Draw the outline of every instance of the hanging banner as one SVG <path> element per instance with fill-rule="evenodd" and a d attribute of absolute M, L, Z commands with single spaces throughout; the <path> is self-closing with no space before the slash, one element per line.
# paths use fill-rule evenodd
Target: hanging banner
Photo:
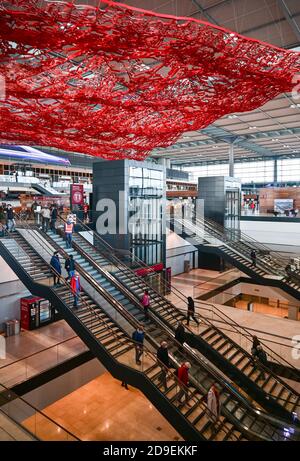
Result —
<path fill-rule="evenodd" d="M 83 205 L 84 203 L 84 188 L 83 184 L 71 184 L 71 207 L 73 208 L 74 205 Z"/>

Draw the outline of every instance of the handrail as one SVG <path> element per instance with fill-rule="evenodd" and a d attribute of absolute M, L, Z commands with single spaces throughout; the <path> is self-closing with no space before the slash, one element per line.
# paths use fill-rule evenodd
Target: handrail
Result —
<path fill-rule="evenodd" d="M 62 341 L 51 346 L 49 346 L 39 351 L 33 353 L 27 356 L 20 358 L 9 363 L 4 365 L 0 366 L 0 371 L 3 370 L 3 369 L 16 364 L 25 360 L 27 360 L 39 354 L 41 354 L 52 349 L 56 347 L 58 347 L 65 343 L 77 338 L 79 337 L 76 335 Z"/>
<path fill-rule="evenodd" d="M 219 375 L 216 375 L 213 370 L 213 373 L 212 372 L 212 371 L 210 368 L 210 373 L 214 375 L 215 379 L 219 381 Z M 227 390 L 228 392 L 228 388 L 231 394 L 232 392 L 232 386 L 230 386 L 226 385 Z M 250 408 L 248 402 L 247 401 L 247 405 L 251 411 L 255 411 L 250 405 Z M 241 397 L 235 392 L 234 393 L 236 398 L 238 397 L 239 401 Z M 263 417 L 266 419 L 273 419 L 268 415 Z M 221 387 L 224 387 L 224 382 L 222 379 L 222 383 Z M 132 343 L 134 343 L 134 341 L 132 340 L 129 341 Z M 245 406 L 245 402 L 243 398 L 244 404 Z M 279 421 L 278 419 L 277 417 L 277 421 Z M 284 424 L 286 423 L 281 423 Z M 261 411 L 260 413 L 262 413 Z"/>
<path fill-rule="evenodd" d="M 238 271 L 239 273 L 242 272 L 236 269 L 237 268 L 233 268 L 225 272 L 223 272 L 219 274 L 215 277 L 211 278 L 210 280 L 206 280 L 198 284 L 193 286 L 193 289 L 200 287 L 201 287 L 204 285 L 212 283 L 210 284 L 212 284 L 217 280 L 220 278 L 224 277 L 227 273 Z M 230 281 L 227 281 L 223 284 L 218 286 L 220 286 L 227 284 L 233 280 L 228 280 Z"/>
<path fill-rule="evenodd" d="M 210 411 L 206 405 L 202 402 L 202 398 L 200 399 L 196 398 L 196 397 L 192 391 L 182 383 L 179 380 L 175 373 L 171 372 L 170 371 L 170 370 L 166 368 L 164 364 L 158 360 L 156 356 L 144 345 L 143 344 L 143 349 L 145 354 L 149 355 L 153 360 L 155 362 L 162 368 L 165 368 L 169 376 L 171 375 L 175 382 L 177 386 L 178 386 L 184 389 L 186 394 L 188 395 L 191 400 L 197 404 L 201 405 L 201 408 L 204 408 L 206 412 L 210 412 Z M 141 344 L 132 339 L 128 337 L 127 336 L 127 341 L 133 345 L 133 347 L 134 347 Z M 200 393 L 198 384 L 197 382 L 196 390 Z M 80 319 L 78 318 L 79 322 L 82 323 Z M 176 362 L 176 359 L 171 359 Z M 228 419 L 226 415 L 225 414 L 225 418 Z M 116 342 L 119 342 L 118 338 Z M 227 433 L 226 432 L 223 427 L 224 432 Z M 154 383 L 155 387 L 157 387 Z M 50 288 L 51 290 L 51 287 L 47 287 Z M 284 424 L 284 422 L 281 423 Z M 238 423 L 241 424 L 243 423 Z"/>
<path fill-rule="evenodd" d="M 222 234 L 218 233 L 215 229 L 211 230 L 210 228 L 209 232 L 214 238 L 220 241 L 224 245 L 234 252 L 240 254 L 244 258 L 251 261 L 250 254 L 245 254 L 245 248 L 241 249 L 241 245 L 245 245 L 240 241 L 236 240 L 232 240 Z M 196 224 L 191 221 L 187 221 L 186 219 L 175 217 L 177 218 L 173 218 L 175 222 L 188 229 L 195 235 L 199 237 L 197 233 L 198 228 Z M 270 266 L 265 260 L 257 255 L 257 267 L 262 269 L 268 274 L 278 275 L 279 268 L 276 273 L 274 270 L 274 265 Z M 195 221 L 202 226 L 207 227 L 206 221 L 200 221 L 196 217 Z M 280 277 L 284 276 L 283 275 L 283 270 L 280 265 L 281 271 Z M 214 232 L 217 235 L 213 235 Z M 248 252 L 250 253 L 250 248 Z"/>
<path fill-rule="evenodd" d="M 239 237 L 243 237 L 244 240 L 252 242 L 257 248 L 261 248 L 263 251 L 267 251 L 270 253 L 277 253 L 281 256 L 277 259 L 281 261 L 286 261 L 286 259 L 282 254 L 281 252 L 275 251 L 271 249 L 266 245 L 258 241 L 252 237 L 238 229 L 239 230 L 234 230 L 228 229 L 223 226 L 220 224 L 209 218 L 205 218 L 204 220 L 202 217 L 202 221 L 209 225 L 214 229 L 219 229 L 222 234 L 230 234 L 230 232 L 237 232 Z M 196 219 L 201 221 L 201 218 L 197 217 Z"/>
<path fill-rule="evenodd" d="M 277 378 L 279 377 L 274 376 L 273 372 L 269 370 L 268 373 L 275 377 L 273 378 L 280 382 L 281 381 Z M 282 382 L 281 384 L 285 387 L 289 387 L 286 385 L 287 384 Z M 174 315 L 172 311 L 171 315 L 174 317 Z M 87 242 L 86 240 L 87 244 L 89 244 L 88 240 Z M 126 270 L 128 269 L 126 265 Z M 89 231 L 91 231 L 90 228 Z M 81 251 L 83 251 L 82 248 Z M 64 221 L 63 218 L 62 220 Z M 75 243 L 76 245 L 76 242 Z"/>
<path fill-rule="evenodd" d="M 28 406 L 37 413 L 41 415 L 52 423 L 59 427 L 61 429 L 70 436 L 75 439 L 79 441 L 80 439 L 60 424 L 56 422 L 50 417 L 37 408 L 22 397 L 13 392 L 13 391 L 4 385 L 0 383 L 0 390 L 2 387 L 5 391 L 5 393 L 1 393 L 1 397 L 2 399 L 6 399 L 7 403 L 9 403 L 13 400 L 19 400 L 23 402 L 24 404 Z M 23 427 L 19 422 L 16 423 Z M 9 400 L 10 397 L 14 397 L 10 399 Z M 13 419 L 11 415 L 9 416 Z"/>
<path fill-rule="evenodd" d="M 94 232 L 80 220 L 77 217 L 77 222 L 81 225 L 94 237 L 101 242 L 102 245 L 108 247 L 109 251 L 108 257 L 117 260 L 117 265 L 120 270 L 122 270 L 119 265 L 121 264 L 124 268 L 123 271 L 126 270 L 126 272 L 130 271 L 135 278 L 137 277 L 154 292 L 161 297 L 167 302 L 171 304 L 170 301 L 159 293 L 143 279 L 136 274 L 132 269 L 127 266 L 114 255 L 114 250 L 105 240 L 101 238 L 97 232 Z M 187 297 L 176 288 L 172 286 L 172 292 L 175 292 L 175 295 L 184 302 L 187 303 Z M 296 370 L 294 366 L 280 356 L 263 343 L 266 349 L 277 357 L 279 357 L 279 364 L 282 359 L 288 364 L 288 366 Z M 235 322 L 237 326 L 245 331 L 253 337 L 246 328 L 239 325 Z M 187 330 L 193 335 L 193 331 L 189 328 L 187 326 Z M 167 286 L 167 282 L 163 281 L 163 285 Z M 64 218 L 60 216 L 63 222 L 65 222 Z M 148 267 L 144 262 L 143 263 L 144 267 Z M 203 303 L 210 306 L 212 305 L 209 303 Z M 270 370 L 268 370 L 270 374 L 274 373 Z M 230 320 L 232 320 L 227 315 L 225 316 Z M 93 248 L 97 251 L 97 246 Z M 174 317 L 172 311 L 171 315 Z M 218 311 L 218 308 L 214 308 Z"/>
<path fill-rule="evenodd" d="M 91 308 L 88 304 L 82 297 L 81 293 L 79 293 L 78 296 L 79 299 L 85 307 L 91 314 L 95 318 L 100 321 L 100 323 L 105 325 L 114 337 L 116 339 L 117 339 L 117 335 L 116 334 L 112 328 L 107 322 L 106 320 L 99 316 L 99 315 L 95 310 Z M 53 267 L 46 261 L 45 262 L 45 263 L 52 272 L 58 277 L 59 277 L 59 280 L 63 280 L 63 284 L 67 289 L 67 290 L 71 296 L 75 296 L 70 286 Z M 39 243 L 35 237 L 34 238 L 40 246 L 40 241 Z M 28 226 L 27 229 L 29 230 L 33 230 Z M 33 234 L 31 232 L 31 238 Z"/>
<path fill-rule="evenodd" d="M 208 218 L 202 219 L 198 217 L 195 217 L 196 222 L 198 221 L 202 223 L 215 232 L 219 232 L 219 236 L 235 243 L 237 242 L 228 237 L 232 232 L 236 232 L 239 239 L 238 243 L 244 244 L 251 243 L 253 244 L 254 248 L 256 248 L 260 251 L 266 251 L 271 254 L 273 251 L 267 246 L 259 242 L 247 234 L 246 234 L 239 230 L 235 230 L 227 229 L 214 221 Z M 280 252 L 275 252 L 280 254 L 280 257 L 274 258 L 273 259 L 277 260 L 281 263 L 278 265 L 282 266 L 282 264 L 286 265 L 286 258 L 284 258 Z"/>

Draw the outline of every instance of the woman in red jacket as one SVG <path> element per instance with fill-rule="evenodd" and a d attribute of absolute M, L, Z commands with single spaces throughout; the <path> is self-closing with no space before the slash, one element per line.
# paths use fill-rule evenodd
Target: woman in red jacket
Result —
<path fill-rule="evenodd" d="M 74 305 L 73 303 L 74 308 L 77 308 L 78 306 L 79 292 L 80 294 L 81 286 L 78 272 L 74 272 L 76 273 L 72 276 L 70 284 L 74 297 Z"/>
<path fill-rule="evenodd" d="M 187 387 L 189 383 L 189 369 L 191 368 L 191 364 L 188 362 L 186 362 L 182 364 L 178 370 L 178 383 L 180 387 L 180 390 L 178 394 L 177 398 L 181 403 L 185 403 L 188 406 L 192 406 L 187 402 L 188 398 L 188 389 Z M 182 402 L 182 400 L 181 400 L 184 395 L 186 401 Z"/>

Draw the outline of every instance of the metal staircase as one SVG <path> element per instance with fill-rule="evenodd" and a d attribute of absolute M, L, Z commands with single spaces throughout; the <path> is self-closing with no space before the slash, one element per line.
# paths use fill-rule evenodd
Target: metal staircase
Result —
<path fill-rule="evenodd" d="M 44 238 L 58 250 L 73 254 L 79 271 L 101 294 L 105 293 L 121 304 L 121 308 L 140 321 L 144 320 L 144 316 L 140 300 L 143 293 L 147 287 L 151 298 L 151 310 L 152 314 L 151 321 L 147 323 L 147 333 L 158 340 L 170 338 L 170 333 L 174 336 L 174 331 L 179 321 L 185 320 L 185 314 L 168 300 L 157 293 L 133 272 L 117 260 L 113 260 L 112 255 L 107 254 L 109 260 L 84 238 L 79 234 L 73 234 L 73 250 L 66 250 L 64 239 L 59 235 L 51 233 L 40 235 Z M 267 410 L 287 419 L 294 419 L 293 413 L 299 409 L 300 396 L 282 380 L 267 368 L 254 365 L 251 355 L 223 333 L 208 321 L 204 319 L 202 329 L 211 328 L 214 332 L 214 341 L 210 341 L 210 336 L 207 340 L 202 334 L 196 335 L 190 330 L 187 334 L 187 341 L 189 345 L 197 349 L 222 370 L 237 384 L 245 389 L 248 394 Z M 111 306 L 112 312 L 116 307 L 115 301 Z M 169 329 L 168 335 L 162 330 Z M 263 371 L 265 378 L 260 379 Z"/>
<path fill-rule="evenodd" d="M 183 437 L 189 440 L 206 440 L 211 438 L 211 423 L 209 419 L 206 406 L 202 400 L 204 388 L 193 384 L 188 390 L 188 402 L 191 406 L 181 405 L 175 400 L 180 388 L 175 375 L 171 374 L 168 381 L 169 386 L 167 392 L 163 391 L 158 383 L 158 379 L 161 368 L 151 350 L 145 346 L 143 363 L 141 367 L 136 367 L 132 360 L 134 344 L 124 329 L 120 328 L 109 314 L 84 291 L 80 297 L 80 309 L 72 310 L 73 298 L 69 285 L 64 282 L 60 287 L 49 287 L 49 266 L 44 261 L 44 279 L 37 283 L 17 259 L 24 252 L 35 251 L 26 238 L 17 233 L 8 239 L 0 239 L 1 254 L 7 262 L 31 292 L 39 296 L 48 298 L 63 315 L 70 325 L 116 379 L 123 380 L 142 390 L 149 399 L 169 421 Z M 264 440 L 284 440 L 288 438 L 283 430 L 282 422 L 270 419 L 267 415 L 263 416 L 263 412 L 257 412 L 246 405 L 242 406 L 238 398 L 233 398 L 232 393 L 227 389 L 222 393 L 223 407 L 221 422 L 214 439 L 227 440 L 257 439 Z M 204 372 L 208 376 L 207 370 L 202 370 L 205 382 Z M 215 377 L 211 376 L 207 383 L 211 382 Z M 40 258 L 40 267 L 44 258 Z"/>

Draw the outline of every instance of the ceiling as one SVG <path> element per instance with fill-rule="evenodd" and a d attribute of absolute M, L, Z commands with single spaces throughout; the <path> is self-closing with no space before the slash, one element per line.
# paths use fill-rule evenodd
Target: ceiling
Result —
<path fill-rule="evenodd" d="M 171 160 L 171 164 L 178 165 L 191 165 L 196 163 L 228 161 L 230 143 L 234 142 L 234 158 L 239 161 L 251 158 L 272 158 L 278 156 L 298 157 L 300 153 L 300 95 L 283 94 L 254 111 L 226 116 L 204 130 L 185 133 L 177 143 L 170 147 L 162 149 L 155 149 L 152 153 L 152 157 L 163 157 Z M 300 46 L 300 0 L 239 0 L 126 0 L 127 5 L 150 10 L 160 13 L 191 17 L 207 21 L 227 28 L 246 36 L 264 41 L 283 48 L 290 49 Z"/>
<path fill-rule="evenodd" d="M 155 158 L 165 158 L 170 159 L 172 165 L 191 165 L 206 162 L 213 162 L 228 161 L 230 144 L 234 143 L 234 158 L 239 161 L 251 158 L 272 158 L 277 156 L 300 157 L 300 88 L 299 95 L 283 94 L 258 109 L 251 112 L 239 113 L 224 117 L 203 130 L 194 132 L 187 132 L 171 147 L 153 150 L 151 155 Z M 288 49 L 300 48 L 300 0 L 144 0 L 122 0 L 128 5 L 165 14 L 192 17 L 216 24 L 246 36 L 264 41 L 276 46 Z M 88 4 L 105 8 L 105 3 L 98 0 L 73 0 L 79 4 Z"/>

